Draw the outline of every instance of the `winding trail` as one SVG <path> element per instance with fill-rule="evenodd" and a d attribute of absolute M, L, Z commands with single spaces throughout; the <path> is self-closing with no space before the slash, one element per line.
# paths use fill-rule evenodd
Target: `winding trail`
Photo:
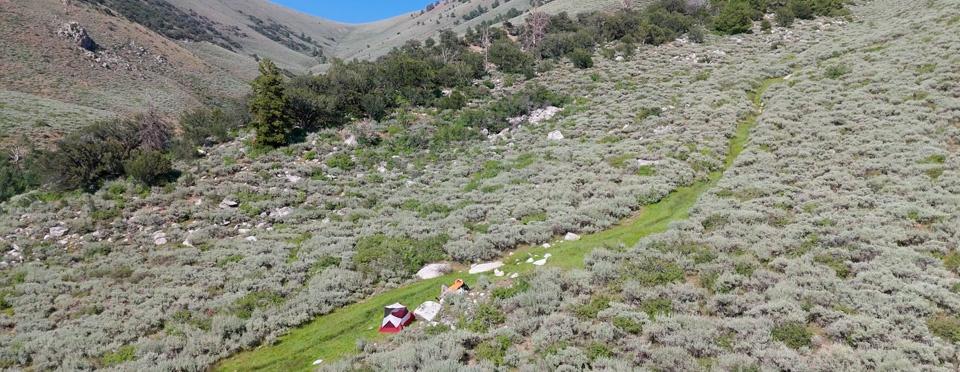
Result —
<path fill-rule="evenodd" d="M 338 309 L 290 331 L 275 343 L 239 353 L 220 362 L 212 369 L 218 371 L 297 371 L 310 370 L 314 360 L 322 359 L 324 364 L 355 354 L 357 340 L 376 340 L 388 337 L 377 332 L 383 306 L 398 302 L 414 305 L 436 298 L 440 284 L 447 284 L 459 277 L 472 281 L 485 274 L 468 274 L 464 272 L 455 272 L 435 279 L 419 281 L 374 295 L 361 301 Z M 665 231 L 671 222 L 687 218 L 690 209 L 703 193 L 715 185 L 733 164 L 748 142 L 750 131 L 756 124 L 763 110 L 762 96 L 772 85 L 782 82 L 784 78 L 770 78 L 762 81 L 748 96 L 754 107 L 753 112 L 739 122 L 729 144 L 723 168 L 710 174 L 708 179 L 675 190 L 656 203 L 645 206 L 633 216 L 606 230 L 583 236 L 580 240 L 564 242 L 548 249 L 537 246 L 519 247 L 509 258 L 536 256 L 541 257 L 548 252 L 552 254 L 546 266 L 570 269 L 584 267 L 584 257 L 596 247 L 623 244 L 628 247 L 635 245 L 642 237 Z M 534 270 L 535 266 L 521 262 L 517 264 L 504 255 L 504 271 L 521 273 Z"/>

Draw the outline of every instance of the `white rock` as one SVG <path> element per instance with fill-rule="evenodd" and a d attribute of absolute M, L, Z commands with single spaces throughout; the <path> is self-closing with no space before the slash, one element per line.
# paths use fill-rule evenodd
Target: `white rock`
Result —
<path fill-rule="evenodd" d="M 558 130 L 557 130 L 550 132 L 548 135 L 548 139 L 556 141 L 563 140 L 564 138 L 563 134 Z"/>
<path fill-rule="evenodd" d="M 548 120 L 552 118 L 563 109 L 555 106 L 547 106 L 547 107 L 535 110 L 531 112 L 528 121 L 533 124 L 536 124 Z"/>
<path fill-rule="evenodd" d="M 527 263 L 531 263 L 535 260 L 534 259 L 533 257 L 529 257 L 526 261 Z"/>
<path fill-rule="evenodd" d="M 344 144 L 348 146 L 355 146 L 359 143 L 358 142 L 355 135 L 351 134 L 344 140 Z"/>
<path fill-rule="evenodd" d="M 506 274 L 502 271 L 498 269 L 495 269 L 494 271 L 494 275 L 498 277 L 501 277 L 505 275 Z"/>
<path fill-rule="evenodd" d="M 655 135 L 662 135 L 668 133 L 672 131 L 672 127 L 670 126 L 659 126 L 653 129 L 653 131 Z"/>
<path fill-rule="evenodd" d="M 508 277 L 512 279 L 514 278 L 517 278 L 519 275 L 519 273 L 515 273 L 517 272 L 513 273 Z"/>
<path fill-rule="evenodd" d="M 526 115 L 522 115 L 522 116 L 510 118 L 507 119 L 508 123 L 512 126 L 516 126 L 528 120 L 528 116 Z M 503 133 L 502 131 L 501 134 Z"/>
<path fill-rule="evenodd" d="M 552 246 L 548 243 L 545 243 L 541 246 L 544 248 L 549 248 Z"/>
<path fill-rule="evenodd" d="M 547 258 L 544 258 L 533 262 L 533 265 L 540 266 L 542 266 L 546 264 L 547 260 Z"/>
<path fill-rule="evenodd" d="M 223 199 L 221 203 L 219 205 L 220 208 L 235 208 L 240 205 L 239 204 L 239 203 L 233 200 L 229 199 Z"/>
<path fill-rule="evenodd" d="M 438 277 L 450 272 L 452 269 L 450 265 L 446 263 L 433 263 L 431 264 L 427 264 L 416 273 L 416 277 L 423 279 L 430 279 Z"/>
<path fill-rule="evenodd" d="M 552 254 L 550 253 L 546 253 L 544 256 L 544 258 L 548 258 L 552 257 Z"/>
<path fill-rule="evenodd" d="M 157 232 L 153 234 L 154 243 L 158 246 L 166 244 L 167 242 L 166 236 L 164 232 L 160 231 Z"/>
<path fill-rule="evenodd" d="M 659 161 L 657 160 L 637 159 L 637 165 L 640 166 L 654 165 L 659 163 Z"/>
<path fill-rule="evenodd" d="M 49 230 L 49 236 L 54 238 L 58 238 L 61 237 L 66 234 L 69 230 L 70 229 L 64 226 L 54 226 L 56 227 L 51 227 Z"/>
<path fill-rule="evenodd" d="M 315 360 L 312 364 L 313 365 L 318 365 L 322 363 L 323 363 L 323 359 L 319 359 Z"/>
<path fill-rule="evenodd" d="M 484 263 L 471 265 L 471 267 L 468 272 L 470 274 L 474 274 L 492 271 L 501 267 L 504 265 L 501 261 L 495 261 L 491 262 Z"/>
<path fill-rule="evenodd" d="M 257 240 L 258 239 L 254 236 L 248 236 L 250 237 L 246 237 L 245 240 L 251 242 L 256 242 Z"/>
<path fill-rule="evenodd" d="M 292 208 L 288 206 L 286 207 L 279 208 L 270 212 L 269 216 L 272 218 L 283 218 L 288 216 L 293 213 L 293 208 Z"/>
<path fill-rule="evenodd" d="M 242 229 L 238 229 L 238 233 L 241 234 L 248 234 L 251 230 L 252 229 L 244 228 L 240 228 Z"/>
<path fill-rule="evenodd" d="M 577 234 L 570 232 L 569 232 L 564 236 L 564 240 L 569 241 L 575 241 L 580 239 L 580 236 Z"/>
<path fill-rule="evenodd" d="M 288 182 L 293 183 L 300 182 L 298 181 L 302 180 L 302 177 L 296 175 L 288 174 L 284 176 L 286 178 Z"/>

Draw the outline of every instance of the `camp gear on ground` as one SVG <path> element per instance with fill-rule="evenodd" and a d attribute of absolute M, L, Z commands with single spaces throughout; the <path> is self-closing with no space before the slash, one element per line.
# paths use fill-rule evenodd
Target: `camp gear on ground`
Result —
<path fill-rule="evenodd" d="M 409 311 L 406 306 L 399 303 L 395 303 L 384 308 L 384 315 L 379 332 L 384 333 L 396 333 L 402 331 L 404 328 L 415 320 L 414 314 Z"/>
<path fill-rule="evenodd" d="M 448 287 L 441 285 L 441 292 L 439 298 L 441 299 L 448 295 L 455 294 L 461 294 L 465 292 L 470 290 L 469 286 L 461 279 L 457 279 L 453 284 Z"/>
<path fill-rule="evenodd" d="M 440 303 L 432 301 L 426 301 L 416 308 L 414 311 L 415 316 L 421 319 L 428 321 L 432 321 L 436 318 L 442 307 Z"/>

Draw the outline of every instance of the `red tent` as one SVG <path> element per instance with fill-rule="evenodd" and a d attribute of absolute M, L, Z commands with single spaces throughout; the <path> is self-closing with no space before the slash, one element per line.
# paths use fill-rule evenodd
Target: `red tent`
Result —
<path fill-rule="evenodd" d="M 399 303 L 395 303 L 384 308 L 384 315 L 379 332 L 384 333 L 396 333 L 402 331 L 404 327 L 416 320 L 414 314 L 407 309 L 407 307 Z"/>

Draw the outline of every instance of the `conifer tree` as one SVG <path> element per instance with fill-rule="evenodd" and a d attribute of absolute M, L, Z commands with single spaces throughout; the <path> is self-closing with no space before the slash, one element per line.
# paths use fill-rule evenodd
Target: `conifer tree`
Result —
<path fill-rule="evenodd" d="M 285 103 L 283 78 L 279 70 L 273 62 L 268 59 L 263 59 L 259 65 L 260 76 L 252 82 L 253 97 L 250 103 L 250 109 L 254 119 L 253 123 L 256 130 L 256 144 L 273 147 L 285 145 L 289 129 L 289 124 L 285 114 Z"/>

